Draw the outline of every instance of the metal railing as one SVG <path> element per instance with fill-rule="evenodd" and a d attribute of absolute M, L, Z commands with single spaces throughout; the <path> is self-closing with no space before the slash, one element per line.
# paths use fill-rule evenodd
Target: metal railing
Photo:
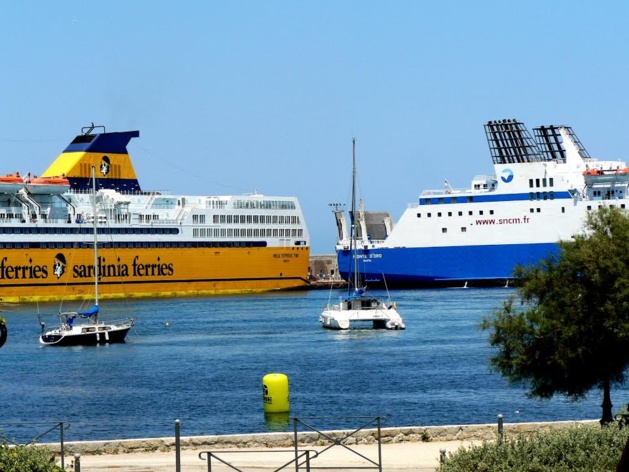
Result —
<path fill-rule="evenodd" d="M 313 417 L 299 418 L 293 417 L 293 424 L 294 439 L 293 443 L 295 457 L 272 471 L 277 472 L 293 466 L 295 472 L 325 469 L 341 470 L 346 469 L 356 470 L 361 469 L 374 469 L 382 472 L 381 422 L 383 418 L 379 417 L 371 418 L 357 428 L 349 431 L 324 432 L 314 427 L 311 423 L 317 420 L 323 420 L 331 417 Z M 353 465 L 349 467 L 338 466 L 330 467 L 318 467 L 312 463 L 313 459 L 318 458 L 334 447 L 340 447 L 360 458 L 365 465 L 361 466 Z M 212 472 L 212 461 L 220 463 L 237 472 L 245 472 L 243 469 L 224 459 L 225 455 L 260 453 L 290 453 L 287 449 L 280 450 L 274 449 L 262 450 L 239 450 L 230 451 L 201 451 L 198 456 L 202 460 L 207 460 L 207 472 Z M 367 457 L 352 447 L 358 433 L 371 426 L 375 426 L 377 431 L 375 435 L 377 439 L 377 460 Z M 300 426 L 319 435 L 319 441 L 325 440 L 329 443 L 321 450 L 305 449 L 299 449 L 299 432 Z M 180 472 L 181 468 L 180 453 L 180 422 L 176 419 L 175 430 L 176 458 L 176 472 Z M 333 417 L 337 423 L 339 419 L 352 420 L 365 419 L 365 417 Z"/>
<path fill-rule="evenodd" d="M 229 462 L 220 457 L 226 455 L 261 453 L 261 451 L 245 450 L 238 450 L 228 451 L 222 450 L 220 451 L 203 451 L 199 453 L 199 459 L 207 461 L 207 471 L 212 472 L 212 460 L 219 462 L 232 470 L 239 472 L 244 472 L 244 470 Z M 310 472 L 311 468 L 310 461 L 318 455 L 317 451 L 308 449 L 297 450 L 296 448 L 294 458 L 285 463 L 281 464 L 278 468 L 272 469 L 272 472 L 277 472 L 285 469 L 294 464 L 295 471 L 299 471 L 301 467 L 305 465 L 306 472 Z M 288 454 L 293 452 L 286 450 L 279 450 L 270 449 L 262 451 L 264 454 L 271 453 L 279 453 Z"/>
<path fill-rule="evenodd" d="M 27 443 L 23 444 L 13 441 L 4 434 L 0 432 L 0 436 L 3 440 L 16 446 L 23 445 L 32 445 L 38 442 L 43 437 L 55 430 L 59 428 L 59 436 L 61 468 L 65 469 L 65 454 L 64 435 L 64 431 L 70 427 L 70 423 L 58 422 L 42 433 L 33 438 Z M 4 423 L 4 425 L 37 425 L 46 424 L 48 423 L 36 422 L 17 422 L 15 423 Z"/>
<path fill-rule="evenodd" d="M 296 451 L 298 446 L 298 425 L 302 425 L 311 431 L 317 433 L 323 438 L 328 440 L 330 444 L 320 451 L 318 451 L 318 456 L 322 455 L 326 452 L 334 447 L 341 447 L 364 460 L 368 465 L 361 467 L 351 467 L 352 470 L 357 469 L 376 469 L 380 472 L 382 471 L 381 423 L 384 418 L 378 416 L 369 420 L 356 429 L 349 431 L 338 431 L 333 435 L 330 433 L 321 431 L 317 429 L 310 424 L 305 422 L 304 419 L 313 420 L 319 420 L 329 418 L 327 417 L 308 417 L 301 419 L 297 418 L 293 418 L 294 426 L 294 440 Z M 378 457 L 376 461 L 360 453 L 348 445 L 347 440 L 355 436 L 358 432 L 375 425 L 377 432 L 377 449 Z M 342 419 L 360 419 L 365 420 L 365 417 L 334 417 L 335 420 Z M 341 470 L 349 467 L 335 467 L 336 470 Z M 342 436 L 337 437 L 338 433 Z"/>

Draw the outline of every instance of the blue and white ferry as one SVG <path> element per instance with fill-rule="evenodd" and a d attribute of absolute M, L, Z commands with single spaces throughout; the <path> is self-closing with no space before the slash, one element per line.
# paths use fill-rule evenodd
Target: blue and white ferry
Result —
<path fill-rule="evenodd" d="M 447 182 L 444 189 L 422 191 L 418 203 L 410 204 L 398 222 L 394 223 L 389 213 L 365 211 L 360 204 L 354 221 L 358 244 L 359 269 L 364 280 L 371 286 L 380 285 L 413 287 L 430 286 L 508 285 L 516 265 L 534 263 L 558 250 L 558 241 L 567 240 L 582 230 L 586 214 L 604 205 L 626 208 L 629 169 L 624 161 L 603 161 L 591 157 L 570 127 L 553 125 L 533 128 L 533 137 L 522 122 L 508 119 L 488 122 L 485 129 L 495 174 L 476 176 L 467 189 L 452 188 Z M 334 211 L 338 230 L 337 255 L 340 275 L 347 279 L 352 263 L 348 223 L 343 210 L 337 206 Z"/>

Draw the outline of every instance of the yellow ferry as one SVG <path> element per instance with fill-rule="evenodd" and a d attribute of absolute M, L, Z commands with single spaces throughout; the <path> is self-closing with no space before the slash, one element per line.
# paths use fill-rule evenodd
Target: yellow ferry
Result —
<path fill-rule="evenodd" d="M 104 127 L 92 125 L 83 129 L 41 176 L 12 174 L 0 179 L 0 299 L 4 302 L 22 302 L 81 299 L 89 297 L 93 285 L 94 267 L 93 249 L 94 227 L 98 230 L 99 251 L 98 264 L 100 298 L 147 297 L 168 297 L 257 292 L 304 288 L 308 285 L 309 235 L 297 197 L 271 197 L 257 194 L 236 196 L 205 196 L 173 195 L 142 190 L 127 150 L 130 139 L 139 137 L 139 131 L 107 132 Z M 96 194 L 92 188 L 92 167 L 96 169 Z M 97 210 L 94 215 L 94 197 Z"/>

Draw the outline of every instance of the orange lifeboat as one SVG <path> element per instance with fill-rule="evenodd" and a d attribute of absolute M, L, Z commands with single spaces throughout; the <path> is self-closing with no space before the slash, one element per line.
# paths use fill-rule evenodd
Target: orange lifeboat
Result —
<path fill-rule="evenodd" d="M 588 169 L 583 172 L 585 183 L 589 185 L 596 184 L 605 184 L 623 182 L 629 181 L 629 168 L 620 168 L 616 169 Z"/>
<path fill-rule="evenodd" d="M 4 194 L 12 193 L 16 193 L 25 186 L 24 179 L 20 176 L 19 172 L 12 174 L 7 174 L 3 176 L 0 176 L 0 193 L 6 193 Z"/>
<path fill-rule="evenodd" d="M 65 193 L 70 187 L 70 182 L 63 174 L 62 176 L 44 177 L 34 177 L 27 180 L 26 185 L 27 190 L 32 194 L 58 194 Z"/>

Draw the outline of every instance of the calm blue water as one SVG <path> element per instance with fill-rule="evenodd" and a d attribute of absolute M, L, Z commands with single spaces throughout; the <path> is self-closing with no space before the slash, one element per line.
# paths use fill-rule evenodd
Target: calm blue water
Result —
<path fill-rule="evenodd" d="M 595 419 L 600 417 L 601 394 L 596 390 L 582 403 L 569 403 L 560 396 L 550 401 L 527 399 L 524 389 L 509 386 L 499 375 L 488 372 L 489 347 L 486 334 L 476 328 L 483 315 L 491 313 L 513 290 L 512 289 L 446 289 L 391 292 L 408 328 L 404 331 L 351 330 L 346 332 L 323 330 L 317 319 L 331 293 L 327 290 L 250 296 L 102 302 L 103 318 L 119 318 L 134 312 L 138 322 L 125 344 L 91 347 L 44 347 L 38 343 L 39 328 L 36 305 L 2 306 L 9 331 L 8 341 L 0 350 L 0 432 L 23 443 L 36 437 L 57 421 L 67 422 L 66 441 L 173 436 L 175 419 L 181 419 L 181 435 L 227 434 L 290 430 L 289 422 L 264 419 L 261 384 L 264 374 L 282 372 L 289 377 L 292 417 L 328 417 L 308 422 L 319 429 L 352 428 L 358 425 L 339 416 L 387 417 L 383 426 L 406 426 L 493 423 L 501 413 L 507 422 Z M 619 388 L 612 392 L 615 405 L 627 402 Z M 41 312 L 57 312 L 57 305 L 39 306 Z M 58 441 L 58 432 L 44 440 Z M 334 291 L 334 299 L 344 292 Z"/>

